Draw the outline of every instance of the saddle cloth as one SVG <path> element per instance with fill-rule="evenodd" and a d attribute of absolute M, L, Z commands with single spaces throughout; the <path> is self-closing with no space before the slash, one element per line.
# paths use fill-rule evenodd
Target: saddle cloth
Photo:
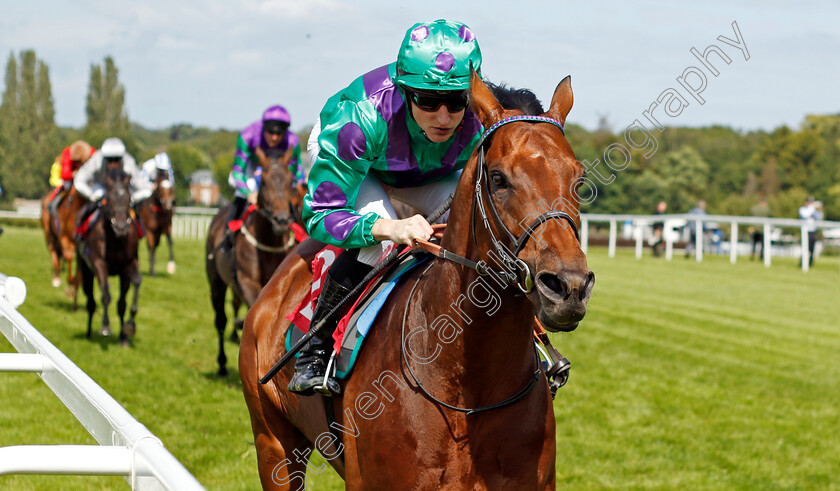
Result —
<path fill-rule="evenodd" d="M 96 222 L 99 218 L 100 210 L 97 208 L 94 212 L 89 215 L 83 222 L 76 227 L 74 233 L 77 238 L 83 241 L 87 240 L 87 235 L 90 229 Z M 128 211 L 136 228 L 138 233 L 138 239 L 142 239 L 145 235 L 145 231 L 143 225 L 136 215 L 133 208 Z"/>
<path fill-rule="evenodd" d="M 417 257 L 404 252 L 399 261 L 372 280 L 351 308 L 341 319 L 333 335 L 334 349 L 337 354 L 335 363 L 336 369 L 335 376 L 340 379 L 348 379 L 363 344 L 364 340 L 377 316 L 387 299 L 402 276 L 431 257 L 427 255 Z M 322 286 L 322 279 L 341 249 L 333 246 L 328 246 L 316 255 L 312 263 L 313 276 L 312 289 L 293 313 L 286 316 L 292 323 L 289 328 L 286 339 L 287 351 L 308 331 L 315 302 Z"/>
<path fill-rule="evenodd" d="M 239 231 L 247 219 L 249 215 L 257 209 L 256 205 L 250 204 L 243 214 L 241 218 L 233 220 L 228 223 L 228 229 L 234 233 Z M 303 242 L 308 236 L 308 235 L 302 226 L 295 222 L 289 226 L 295 237 L 296 242 L 299 243 Z"/>

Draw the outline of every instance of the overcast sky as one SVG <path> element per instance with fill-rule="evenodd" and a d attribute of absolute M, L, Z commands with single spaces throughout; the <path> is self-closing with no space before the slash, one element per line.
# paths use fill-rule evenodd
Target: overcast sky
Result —
<path fill-rule="evenodd" d="M 265 107 L 279 102 L 291 111 L 294 130 L 311 124 L 327 98 L 362 73 L 394 60 L 404 33 L 414 22 L 446 18 L 466 22 L 476 34 L 484 56 L 483 74 L 492 81 L 530 88 L 547 104 L 558 81 L 571 74 L 576 101 L 568 121 L 593 129 L 604 115 L 615 130 L 622 130 L 642 115 L 665 89 L 674 88 L 690 103 L 677 117 L 659 116 L 662 124 L 685 126 L 725 125 L 744 130 L 774 128 L 783 124 L 798 128 L 806 114 L 840 114 L 840 1 L 803 1 L 713 0 L 689 2 L 635 0 L 631 2 L 507 1 L 460 2 L 453 0 L 383 1 L 361 0 L 2 0 L 0 23 L 0 52 L 4 62 L 10 53 L 30 48 L 49 65 L 58 125 L 79 127 L 84 124 L 84 108 L 90 65 L 113 55 L 126 91 L 129 119 L 152 129 L 179 123 L 237 130 L 258 118 Z M 700 105 L 676 80 L 691 66 L 702 69 L 707 81 Z M 713 42 L 732 60 L 728 65 L 713 54 L 709 58 L 720 74 L 713 77 L 689 51 L 693 47 L 702 52 Z M 732 23 L 736 22 L 750 56 L 716 38 L 737 39 Z M 688 75 L 687 82 L 697 87 L 701 82 L 698 75 Z"/>

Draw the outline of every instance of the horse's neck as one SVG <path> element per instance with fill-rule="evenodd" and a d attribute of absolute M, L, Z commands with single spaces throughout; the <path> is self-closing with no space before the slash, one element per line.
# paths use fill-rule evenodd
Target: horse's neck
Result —
<path fill-rule="evenodd" d="M 520 295 L 515 285 L 502 285 L 491 276 L 479 276 L 475 271 L 453 262 L 437 260 L 423 285 L 420 300 L 430 322 L 454 322 L 463 331 L 449 344 L 443 344 L 442 356 L 450 358 L 449 362 L 460 369 L 469 379 L 476 379 L 478 386 L 512 380 L 514 384 L 522 383 L 521 374 L 532 371 L 534 366 L 533 329 L 533 306 L 526 297 Z M 472 225 L 473 215 L 474 187 L 470 184 L 475 182 L 475 161 L 464 170 L 450 213 L 446 232 L 441 245 L 450 251 L 473 260 L 487 259 L 490 240 L 483 223 Z M 430 330 L 426 341 L 430 350 L 440 341 L 437 333 Z"/>
<path fill-rule="evenodd" d="M 477 397 L 483 405 L 489 400 L 483 395 L 489 392 L 501 394 L 515 393 L 534 370 L 535 363 L 532 331 L 533 318 L 528 300 L 514 294 L 512 285 L 504 288 L 488 277 L 481 277 L 461 266 L 438 260 L 418 286 L 417 298 L 411 301 L 408 308 L 419 309 L 425 325 L 403 325 L 407 336 L 419 327 L 425 328 L 415 335 L 404 349 L 409 349 L 418 354 L 415 360 L 429 356 L 439 349 L 436 359 L 419 367 L 427 377 L 436 372 L 440 378 L 456 380 L 465 391 L 464 398 Z"/>

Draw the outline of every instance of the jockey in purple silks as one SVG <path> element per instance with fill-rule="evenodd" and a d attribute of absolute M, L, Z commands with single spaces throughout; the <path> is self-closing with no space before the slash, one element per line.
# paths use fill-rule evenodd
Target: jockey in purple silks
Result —
<path fill-rule="evenodd" d="M 229 183 L 235 190 L 235 197 L 229 212 L 228 222 L 240 217 L 247 203 L 256 204 L 262 170 L 256 151 L 260 148 L 269 158 L 283 156 L 289 148 L 292 148 L 292 156 L 288 165 L 294 177 L 294 184 L 305 184 L 305 178 L 300 161 L 300 148 L 298 136 L 289 130 L 291 120 L 288 112 L 283 106 L 275 105 L 266 109 L 261 120 L 253 123 L 241 131 L 238 137 L 232 172 L 229 177 Z"/>
<path fill-rule="evenodd" d="M 454 193 L 459 177 L 483 131 L 478 119 L 468 106 L 470 67 L 480 71 L 481 55 L 475 34 L 463 23 L 439 20 L 415 25 L 406 32 L 395 63 L 383 66 L 363 75 L 328 100 L 310 136 L 308 148 L 313 164 L 309 176 L 308 193 L 304 200 L 303 219 L 308 233 L 317 240 L 346 249 L 334 262 L 327 273 L 310 325 L 317 325 L 390 250 L 394 243 L 411 245 L 415 239 L 429 239 L 434 231 L 421 215 L 399 220 L 389 198 L 396 199 L 428 214 Z M 328 395 L 340 393 L 340 385 L 325 373 L 337 319 L 332 319 L 316 332 L 301 352 L 287 389 L 306 396 L 317 390 Z"/>

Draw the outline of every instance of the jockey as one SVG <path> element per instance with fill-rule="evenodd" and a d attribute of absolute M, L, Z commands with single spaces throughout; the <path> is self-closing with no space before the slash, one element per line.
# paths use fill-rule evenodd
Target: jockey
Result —
<path fill-rule="evenodd" d="M 396 243 L 413 245 L 413 239 L 429 239 L 434 231 L 421 215 L 399 220 L 388 198 L 396 199 L 429 214 L 454 192 L 461 172 L 479 139 L 483 130 L 478 118 L 468 107 L 470 65 L 478 72 L 481 64 L 480 48 L 472 31 L 463 23 L 438 20 L 433 22 L 416 24 L 406 32 L 395 63 L 383 66 L 363 75 L 327 101 L 311 134 L 308 147 L 313 164 L 304 201 L 303 218 L 307 231 L 313 238 L 345 249 L 329 269 L 312 319 L 313 326 L 325 317 Z M 337 318 L 317 332 L 302 350 L 288 387 L 291 392 L 307 395 L 324 383 L 326 362 L 332 347 L 332 334 L 337 324 Z M 327 387 L 333 395 L 341 391 L 338 383 L 328 378 Z"/>
<path fill-rule="evenodd" d="M 291 122 L 289 112 L 278 104 L 265 110 L 261 120 L 253 123 L 241 131 L 237 140 L 233 169 L 227 182 L 235 189 L 235 197 L 229 212 L 228 223 L 240 217 L 247 203 L 256 204 L 262 168 L 257 156 L 257 148 L 261 149 L 268 157 L 282 157 L 288 149 L 292 147 L 292 155 L 288 165 L 296 184 L 306 182 L 300 162 L 300 150 L 299 139 L 295 133 L 288 131 Z"/>
<path fill-rule="evenodd" d="M 162 152 L 155 155 L 153 158 L 146 161 L 142 164 L 141 171 L 141 175 L 153 184 L 156 180 L 159 173 L 167 176 L 164 178 L 174 185 L 174 172 L 172 167 L 170 158 L 167 153 Z"/>
<path fill-rule="evenodd" d="M 78 223 L 82 223 L 93 211 L 105 194 L 105 185 L 104 180 L 108 167 L 112 165 L 119 165 L 125 173 L 130 176 L 130 186 L 133 202 L 137 203 L 151 196 L 153 191 L 149 181 L 142 176 L 132 155 L 128 153 L 122 140 L 113 137 L 105 140 L 102 145 L 101 149 L 95 152 L 86 163 L 81 166 L 74 176 L 73 183 L 77 191 L 91 202 L 80 214 L 78 218 Z"/>
<path fill-rule="evenodd" d="M 81 166 L 85 162 L 92 156 L 95 150 L 92 146 L 83 141 L 79 140 L 66 147 L 55 160 L 51 168 L 50 185 L 55 188 L 53 197 L 47 207 L 50 213 L 54 215 L 58 207 L 72 186 L 74 174 Z"/>

